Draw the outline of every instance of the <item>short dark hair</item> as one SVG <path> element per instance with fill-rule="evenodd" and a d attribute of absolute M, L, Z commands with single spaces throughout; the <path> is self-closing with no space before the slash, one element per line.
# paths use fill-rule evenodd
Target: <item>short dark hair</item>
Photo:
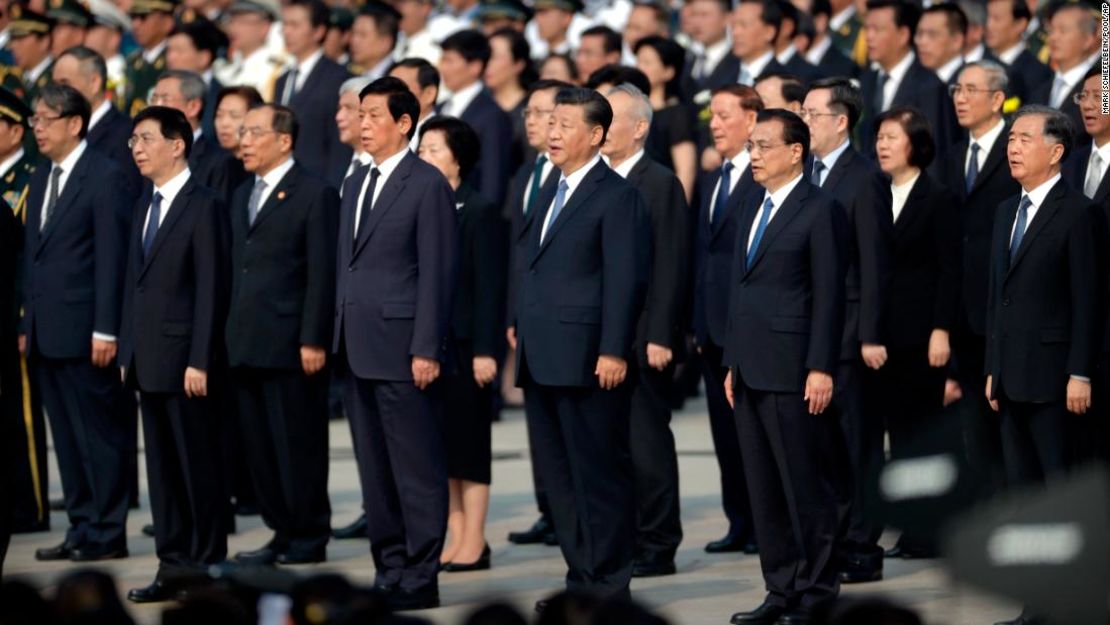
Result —
<path fill-rule="evenodd" d="M 425 89 L 430 86 L 436 87 L 438 93 L 440 82 L 440 75 L 438 70 L 430 63 L 425 59 L 417 57 L 409 57 L 396 62 L 390 67 L 390 72 L 396 68 L 402 68 L 415 69 L 417 72 L 417 82 L 421 89 Z"/>
<path fill-rule="evenodd" d="M 44 104 L 50 109 L 58 112 L 59 117 L 79 117 L 81 121 L 81 129 L 78 136 L 83 139 L 87 135 L 91 111 L 90 104 L 81 93 L 71 86 L 51 83 L 41 89 L 36 99 Z"/>
<path fill-rule="evenodd" d="M 272 113 L 272 117 L 271 130 L 279 134 L 290 135 L 292 146 L 295 147 L 299 132 L 299 122 L 294 111 L 287 107 L 279 104 L 265 103 L 250 107 L 251 110 L 269 109 Z"/>
<path fill-rule="evenodd" d="M 778 120 L 782 123 L 783 129 L 782 138 L 785 144 L 789 145 L 797 143 L 803 147 L 801 163 L 804 167 L 809 157 L 810 147 L 810 135 L 808 126 L 799 116 L 792 112 L 784 109 L 766 109 L 758 113 L 756 121 L 760 123 Z"/>
<path fill-rule="evenodd" d="M 441 48 L 443 52 L 453 51 L 460 55 L 468 63 L 479 61 L 484 69 L 492 55 L 488 39 L 479 30 L 467 29 L 456 32 L 442 41 Z"/>
<path fill-rule="evenodd" d="M 568 105 L 582 107 L 585 121 L 589 124 L 600 125 L 603 131 L 602 140 L 602 145 L 607 137 L 608 130 L 612 122 L 613 114 L 611 106 L 606 98 L 592 88 L 573 87 L 560 90 L 556 95 L 555 105 Z"/>
<path fill-rule="evenodd" d="M 517 78 L 519 86 L 526 90 L 537 78 L 537 74 L 531 59 L 531 48 L 525 36 L 518 30 L 508 27 L 504 27 L 491 34 L 488 40 L 503 39 L 507 42 L 512 59 L 514 63 L 523 62 L 525 66 Z"/>
<path fill-rule="evenodd" d="M 760 20 L 766 25 L 772 26 L 774 31 L 774 35 L 773 39 L 777 39 L 783 23 L 783 15 L 782 8 L 777 0 L 740 0 L 740 4 L 757 4 L 761 6 Z"/>
<path fill-rule="evenodd" d="M 355 16 L 356 19 L 361 16 L 369 17 L 373 21 L 376 32 L 380 35 L 389 37 L 395 43 L 398 41 L 400 20 L 397 11 L 391 7 L 383 5 L 377 2 L 369 2 L 360 8 Z"/>
<path fill-rule="evenodd" d="M 411 124 L 407 134 L 410 139 L 414 136 L 416 125 L 419 120 L 420 106 L 418 101 L 403 81 L 398 78 L 390 76 L 385 76 L 374 81 L 361 90 L 359 95 L 360 101 L 369 95 L 382 95 L 387 96 L 387 106 L 393 120 L 398 123 L 404 115 L 409 116 Z"/>
<path fill-rule="evenodd" d="M 622 49 L 622 39 L 621 35 L 609 27 L 603 25 L 599 25 L 588 28 L 582 32 L 580 38 L 584 38 L 590 36 L 602 37 L 603 41 L 603 47 L 606 54 L 620 53 Z"/>
<path fill-rule="evenodd" d="M 595 89 L 603 84 L 616 85 L 627 83 L 635 86 L 647 95 L 651 90 L 650 82 L 645 74 L 637 68 L 616 64 L 610 64 L 598 69 L 591 74 L 585 84 L 587 89 Z"/>
<path fill-rule="evenodd" d="M 740 105 L 744 110 L 758 113 L 764 110 L 764 105 L 760 97 L 753 87 L 736 83 L 730 83 L 714 89 L 711 94 L 714 97 L 720 94 L 727 94 L 732 95 L 740 99 Z"/>
<path fill-rule="evenodd" d="M 575 87 L 573 85 L 563 81 L 551 79 L 540 79 L 533 83 L 528 90 L 523 101 L 527 103 L 536 92 L 554 89 L 559 90 Z"/>
<path fill-rule="evenodd" d="M 860 90 L 850 79 L 843 77 L 833 77 L 815 81 L 809 86 L 808 92 L 821 89 L 829 89 L 829 109 L 838 114 L 845 114 L 848 119 L 848 132 L 851 133 L 859 119 L 863 108 L 862 96 Z"/>
<path fill-rule="evenodd" d="M 557 60 L 563 63 L 566 68 L 572 80 L 578 80 L 579 76 L 578 74 L 577 65 L 571 57 L 567 54 L 554 53 L 549 55 L 540 63 L 539 67 L 541 68 L 549 62 L 553 60 Z"/>
<path fill-rule="evenodd" d="M 913 2 L 906 0 L 868 0 L 867 4 L 867 8 L 869 12 L 874 10 L 886 8 L 892 8 L 894 12 L 894 21 L 897 28 L 906 28 L 910 31 L 911 41 L 921 14 L 921 10 L 918 5 Z"/>
<path fill-rule="evenodd" d="M 731 11 L 733 7 L 733 0 L 705 0 L 712 2 L 720 7 L 723 12 L 727 13 Z M 688 0 L 688 2 L 693 2 L 698 0 Z"/>
<path fill-rule="evenodd" d="M 810 10 L 810 14 L 814 17 L 820 15 L 824 15 L 828 17 L 832 17 L 832 9 L 830 0 L 812 0 Z"/>
<path fill-rule="evenodd" d="M 1046 137 L 1050 137 L 1057 143 L 1061 144 L 1064 148 L 1061 163 L 1066 160 L 1074 147 L 1077 133 L 1074 125 L 1069 116 L 1057 109 L 1047 106 L 1034 104 L 1022 106 L 1013 117 L 1014 122 L 1023 117 L 1031 115 L 1040 115 L 1043 119 L 1043 133 Z"/>
<path fill-rule="evenodd" d="M 1000 1 L 1007 2 L 1010 6 L 1011 19 L 1018 20 L 1032 21 L 1033 15 L 1025 0 L 988 0 L 988 4 L 990 2 Z"/>
<path fill-rule="evenodd" d="M 674 75 L 665 85 L 665 97 L 679 97 L 681 92 L 681 84 L 685 62 L 686 53 L 682 46 L 669 38 L 661 36 L 648 36 L 639 40 L 634 47 L 634 53 L 638 55 L 641 49 L 648 47 L 655 51 L 664 67 L 674 69 Z M 643 93 L 650 94 L 650 84 L 648 90 Z"/>
<path fill-rule="evenodd" d="M 94 74 L 100 77 L 101 81 L 101 88 L 100 93 L 104 93 L 107 89 L 108 77 L 107 69 L 105 59 L 97 52 L 83 45 L 80 45 L 69 48 L 62 53 L 59 58 L 66 56 L 71 56 L 78 62 L 81 73 L 87 75 Z"/>
<path fill-rule="evenodd" d="M 910 165 L 924 170 L 933 162 L 936 150 L 935 140 L 928 120 L 921 111 L 914 107 L 897 107 L 879 115 L 876 119 L 875 127 L 877 131 L 885 121 L 893 121 L 898 123 L 909 139 L 910 150 L 909 161 Z"/>
<path fill-rule="evenodd" d="M 1079 84 L 1081 85 L 1089 79 L 1096 76 L 1101 77 L 1103 72 L 1099 63 L 1095 63 L 1086 73 Z"/>
<path fill-rule="evenodd" d="M 259 92 L 254 87 L 246 86 L 229 86 L 221 89 L 217 94 L 216 103 L 217 108 L 224 98 L 228 96 L 236 96 L 241 98 L 246 102 L 248 110 L 264 103 L 264 100 Z"/>
<path fill-rule="evenodd" d="M 330 19 L 330 10 L 326 4 L 320 0 L 289 0 L 285 7 L 303 7 L 308 11 L 311 25 L 314 29 L 321 27 L 327 29 Z"/>
<path fill-rule="evenodd" d="M 760 75 L 755 84 L 757 84 L 771 78 L 778 78 L 781 82 L 781 96 L 787 102 L 793 102 L 801 104 L 804 101 L 806 90 L 800 78 L 792 73 L 785 71 L 769 71 Z"/>
<path fill-rule="evenodd" d="M 478 135 L 470 125 L 457 118 L 444 116 L 436 116 L 429 119 L 422 125 L 420 133 L 421 141 L 428 132 L 439 131 L 443 133 L 447 145 L 460 168 L 460 179 L 466 180 L 476 166 L 480 156 L 481 144 Z"/>
<path fill-rule="evenodd" d="M 959 5 L 953 2 L 942 2 L 944 3 L 934 4 L 922 12 L 922 16 L 929 14 L 943 14 L 947 19 L 947 27 L 950 34 L 959 34 L 966 37 L 969 25 L 969 21 L 966 13 Z"/>
<path fill-rule="evenodd" d="M 184 156 L 185 160 L 189 158 L 193 143 L 193 131 L 188 121 L 183 113 L 177 109 L 163 106 L 150 106 L 139 112 L 133 120 L 133 127 L 137 127 L 142 122 L 149 119 L 157 123 L 163 136 L 170 140 L 181 140 L 185 143 Z"/>
<path fill-rule="evenodd" d="M 781 14 L 781 20 L 784 28 L 786 22 L 789 21 L 793 26 L 793 30 L 790 34 L 791 38 L 797 34 L 801 13 L 792 3 L 787 0 L 776 0 L 776 4 Z"/>
<path fill-rule="evenodd" d="M 170 36 L 181 34 L 189 38 L 193 45 L 198 51 L 210 53 L 210 65 L 220 57 L 220 52 L 228 46 L 228 39 L 219 28 L 206 19 L 199 18 L 189 23 L 178 22 L 171 32 Z"/>

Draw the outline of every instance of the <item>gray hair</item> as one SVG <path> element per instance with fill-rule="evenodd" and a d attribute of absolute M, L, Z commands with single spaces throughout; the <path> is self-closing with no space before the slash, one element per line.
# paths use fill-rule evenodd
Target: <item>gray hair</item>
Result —
<path fill-rule="evenodd" d="M 995 61 L 987 59 L 966 63 L 959 72 L 961 76 L 967 69 L 976 67 L 984 71 L 986 75 L 988 88 L 993 91 L 1000 91 L 1008 95 L 1009 91 L 1009 80 L 1007 71 L 1002 65 Z"/>
<path fill-rule="evenodd" d="M 342 96 L 348 93 L 354 93 L 357 95 L 368 85 L 372 82 L 372 79 L 364 76 L 357 76 L 348 79 L 342 83 L 339 89 L 339 96 Z"/>
<path fill-rule="evenodd" d="M 969 25 L 980 26 L 984 26 L 987 20 L 986 2 L 971 0 L 958 0 L 957 5 L 964 11 Z"/>
<path fill-rule="evenodd" d="M 1076 132 L 1073 123 L 1067 115 L 1056 109 L 1049 106 L 1033 104 L 1022 106 L 1014 116 L 1014 122 L 1023 117 L 1033 115 L 1043 117 L 1043 134 L 1046 140 L 1051 139 L 1053 144 L 1061 144 L 1064 149 L 1061 162 L 1067 159 L 1074 145 Z"/>
<path fill-rule="evenodd" d="M 186 102 L 197 100 L 201 101 L 201 109 L 197 116 L 202 118 L 204 110 L 208 88 L 202 77 L 196 73 L 184 70 L 167 70 L 158 78 L 159 82 L 168 79 L 177 79 L 179 82 L 179 89 L 183 98 Z"/>
<path fill-rule="evenodd" d="M 622 83 L 609 89 L 606 95 L 613 95 L 618 93 L 622 93 L 632 98 L 634 102 L 633 113 L 637 120 L 644 120 L 650 126 L 653 119 L 653 109 L 649 99 L 638 87 L 629 83 Z"/>

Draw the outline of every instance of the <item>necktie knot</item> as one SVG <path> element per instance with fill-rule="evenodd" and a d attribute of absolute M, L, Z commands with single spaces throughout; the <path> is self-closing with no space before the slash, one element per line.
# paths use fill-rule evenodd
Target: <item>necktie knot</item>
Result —
<path fill-rule="evenodd" d="M 161 219 L 161 205 L 163 198 L 160 192 L 155 191 L 152 197 L 147 226 L 142 241 L 143 255 L 144 259 L 149 255 L 159 227 Z"/>
<path fill-rule="evenodd" d="M 965 173 L 966 191 L 970 193 L 979 172 L 979 154 L 980 146 L 976 142 L 972 142 L 969 147 L 969 156 L 967 168 Z"/>
<path fill-rule="evenodd" d="M 756 254 L 758 250 L 763 236 L 766 230 L 774 205 L 772 199 L 768 196 L 764 200 L 760 214 L 758 223 L 751 238 L 747 253 L 745 257 L 745 266 L 750 267 L 755 259 Z"/>
<path fill-rule="evenodd" d="M 773 203 L 772 198 L 768 197 L 764 199 L 763 208 L 764 212 L 769 214 L 773 207 Z"/>
<path fill-rule="evenodd" d="M 1010 262 L 1012 263 L 1015 259 L 1028 225 L 1028 211 L 1032 206 L 1032 202 L 1028 195 L 1023 195 L 1019 205 L 1012 236 L 1009 253 Z"/>
<path fill-rule="evenodd" d="M 733 163 L 731 161 L 727 161 L 722 165 L 723 175 L 728 176 L 734 167 Z"/>
<path fill-rule="evenodd" d="M 821 186 L 822 180 L 822 175 L 826 167 L 824 163 L 819 159 L 815 159 L 814 162 L 811 182 L 817 186 Z"/>
<path fill-rule="evenodd" d="M 1083 192 L 1089 199 L 1093 199 L 1097 192 L 1102 180 L 1102 166 L 1103 162 L 1100 153 L 1096 150 L 1092 150 L 1085 180 Z"/>

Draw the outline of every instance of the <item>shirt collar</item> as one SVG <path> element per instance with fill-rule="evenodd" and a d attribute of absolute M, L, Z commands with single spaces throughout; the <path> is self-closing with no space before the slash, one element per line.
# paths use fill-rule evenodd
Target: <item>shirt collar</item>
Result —
<path fill-rule="evenodd" d="M 645 150 L 642 148 L 616 167 L 614 171 L 623 178 L 627 178 L 631 171 L 644 155 Z"/>
<path fill-rule="evenodd" d="M 981 150 L 984 154 L 989 154 L 995 143 L 1005 128 L 1005 119 L 999 119 L 997 123 L 989 130 L 980 137 L 976 139 L 969 134 L 969 148 L 972 141 L 980 146 Z"/>
<path fill-rule="evenodd" d="M 194 147 L 201 137 L 203 133 L 203 129 L 199 126 L 193 130 L 193 141 Z"/>
<path fill-rule="evenodd" d="M 91 115 L 88 126 L 88 131 L 95 127 L 97 123 L 105 117 L 111 109 L 112 105 L 109 99 L 105 99 Z"/>
<path fill-rule="evenodd" d="M 142 52 L 143 59 L 148 63 L 153 64 L 163 52 L 167 45 L 167 40 L 163 40 L 151 49 L 144 49 Z"/>
<path fill-rule="evenodd" d="M 898 185 L 891 181 L 891 185 L 892 193 L 900 195 L 907 195 L 919 178 L 922 170 L 918 169 L 912 178 L 905 183 Z"/>
<path fill-rule="evenodd" d="M 845 138 L 841 144 L 824 157 L 819 159 L 825 167 L 825 171 L 827 172 L 832 170 L 840 156 L 849 148 L 850 142 L 848 138 Z"/>
<path fill-rule="evenodd" d="M 1062 77 L 1066 84 L 1069 91 L 1079 83 L 1092 65 L 1097 61 L 1099 57 L 1098 52 L 1069 70 L 1061 73 L 1058 69 L 1055 76 Z"/>
<path fill-rule="evenodd" d="M 64 174 L 67 175 L 72 172 L 77 162 L 86 150 L 87 146 L 87 140 L 81 140 L 79 144 L 59 163 L 55 163 L 54 165 L 62 168 Z"/>
<path fill-rule="evenodd" d="M 803 173 L 799 173 L 797 176 L 775 192 L 772 193 L 765 191 L 764 203 L 769 196 L 773 204 L 773 211 L 781 208 L 786 199 L 803 178 Z"/>
<path fill-rule="evenodd" d="M 565 180 L 568 188 L 567 197 L 569 197 L 590 171 L 601 161 L 601 157 L 600 153 L 596 153 L 592 159 L 584 166 L 580 168 L 568 176 L 562 175 L 560 180 Z"/>
<path fill-rule="evenodd" d="M 385 76 L 394 61 L 393 57 L 388 55 L 376 65 L 365 72 L 363 76 L 375 80 L 384 76 Z"/>
<path fill-rule="evenodd" d="M 25 154 L 24 148 L 20 147 L 15 153 L 0 163 L 0 177 L 5 176 Z"/>
<path fill-rule="evenodd" d="M 202 79 L 206 86 L 211 86 L 214 75 L 214 71 L 210 68 L 205 70 L 201 75 Z"/>
<path fill-rule="evenodd" d="M 706 71 L 711 71 L 717 67 L 721 61 L 731 50 L 732 46 L 730 37 L 726 35 L 723 39 L 709 46 L 704 51 Z"/>
<path fill-rule="evenodd" d="M 1108 142 L 1099 148 L 1092 138 L 1092 152 L 1098 152 L 1103 164 L 1110 164 L 1110 142 Z M 1 171 L 7 171 L 5 170 L 0 170 Z"/>
<path fill-rule="evenodd" d="M 985 44 L 981 43 L 968 53 L 963 55 L 963 59 L 965 63 L 970 63 L 979 61 L 984 59 L 986 51 L 985 48 Z"/>
<path fill-rule="evenodd" d="M 406 155 L 410 153 L 410 150 L 406 147 L 395 154 L 385 159 L 381 164 L 377 164 L 376 166 L 379 171 L 379 178 L 383 183 Z"/>
<path fill-rule="evenodd" d="M 162 197 L 162 206 L 164 209 L 169 207 L 188 181 L 191 174 L 190 170 L 187 166 L 183 171 L 178 174 L 165 183 L 162 187 L 154 187 L 154 192 L 159 193 Z"/>
<path fill-rule="evenodd" d="M 27 72 L 28 84 L 37 80 L 50 66 L 54 60 L 53 56 L 48 54 L 39 64 Z"/>
<path fill-rule="evenodd" d="M 316 52 L 315 52 L 302 62 L 299 63 L 294 60 L 293 64 L 298 71 L 298 79 L 303 86 L 305 80 L 311 73 L 318 62 L 319 62 L 323 55 L 323 50 L 318 48 Z"/>
<path fill-rule="evenodd" d="M 791 43 L 781 52 L 776 55 L 776 60 L 781 64 L 787 64 L 796 54 L 797 50 L 795 45 Z"/>
<path fill-rule="evenodd" d="M 774 58 L 773 51 L 769 51 L 762 55 L 749 64 L 744 63 L 741 59 L 741 67 L 747 69 L 747 70 L 753 81 L 755 81 L 761 74 L 765 68 Z"/>
<path fill-rule="evenodd" d="M 1061 174 L 1059 172 L 1051 178 L 1037 187 L 1027 192 L 1023 190 L 1023 196 L 1028 196 L 1035 208 L 1039 208 L 1043 203 L 1049 192 L 1061 178 Z"/>
<path fill-rule="evenodd" d="M 888 73 L 888 77 L 899 84 L 915 60 L 915 54 L 910 50 Z M 880 71 L 883 71 L 881 67 L 880 65 Z"/>
<path fill-rule="evenodd" d="M 819 65 L 832 44 L 831 38 L 827 35 L 815 45 L 810 47 L 804 55 L 807 61 L 815 65 Z"/>
<path fill-rule="evenodd" d="M 997 53 L 998 58 L 1008 65 L 1012 65 L 1026 48 L 1026 47 L 1023 41 L 1019 41 L 1017 44 L 1004 51 Z"/>
<path fill-rule="evenodd" d="M 265 182 L 267 187 L 271 190 L 275 188 L 294 166 L 294 158 L 290 155 L 286 160 L 266 174 L 260 177 Z M 256 184 L 260 176 L 255 175 Z"/>
<path fill-rule="evenodd" d="M 830 18 L 829 22 L 828 31 L 833 32 L 838 31 L 841 27 L 856 15 L 856 9 L 854 4 L 849 4 L 848 7 Z"/>
<path fill-rule="evenodd" d="M 451 97 L 450 101 L 452 114 L 456 117 L 461 117 L 462 113 L 469 107 L 471 103 L 479 94 L 483 87 L 483 83 L 479 80 L 466 87 L 461 89 Z"/>
<path fill-rule="evenodd" d="M 964 63 L 964 58 L 961 56 L 957 56 L 952 59 L 934 71 L 942 81 L 947 84 L 952 77 Z"/>
<path fill-rule="evenodd" d="M 367 165 L 372 164 L 373 160 L 369 153 L 365 152 L 360 152 L 356 155 L 361 165 Z"/>
<path fill-rule="evenodd" d="M 746 148 L 740 151 L 737 155 L 733 157 L 730 161 L 733 165 L 733 171 L 740 175 L 750 164 L 750 155 Z"/>

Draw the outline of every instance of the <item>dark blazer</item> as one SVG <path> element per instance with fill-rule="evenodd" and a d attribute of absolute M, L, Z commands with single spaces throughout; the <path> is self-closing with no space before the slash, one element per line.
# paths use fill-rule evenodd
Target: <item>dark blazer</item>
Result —
<path fill-rule="evenodd" d="M 345 68 L 324 56 L 320 58 L 290 102 L 290 108 L 295 112 L 300 128 L 294 151 L 295 159 L 337 189 L 342 184 L 344 174 L 351 161 L 352 149 L 340 141 L 334 117 L 338 104 L 340 85 L 351 76 Z M 275 100 L 279 100 L 290 72 L 284 72 L 275 83 Z"/>
<path fill-rule="evenodd" d="M 682 355 L 688 323 L 691 288 L 690 277 L 690 256 L 692 241 L 692 222 L 694 218 L 685 199 L 683 188 L 673 172 L 654 161 L 644 154 L 628 173 L 627 181 L 640 192 L 649 213 L 652 237 L 652 261 L 644 308 L 638 322 L 635 341 L 637 355 L 646 365 L 646 346 L 648 342 L 670 348 L 676 355 Z"/>
<path fill-rule="evenodd" d="M 1091 137 L 1085 130 L 1079 105 L 1074 102 L 1074 96 L 1082 90 L 1084 80 L 1080 80 L 1067 94 L 1058 109 L 1071 119 L 1076 133 L 1074 145 L 1079 145 L 1091 141 Z M 1056 73 L 1050 71 L 1048 78 L 1045 82 L 1036 85 L 1029 88 L 1029 94 L 1030 100 L 1036 103 L 1050 104 L 1051 92 Z"/>
<path fill-rule="evenodd" d="M 524 214 L 525 204 L 530 187 L 528 178 L 534 170 L 535 159 L 521 166 L 510 186 L 510 195 L 506 203 L 508 213 L 510 254 L 509 261 L 510 266 L 506 310 L 507 326 L 515 326 L 516 306 L 516 290 L 520 283 L 520 273 L 527 265 L 530 259 L 528 229 L 534 221 L 537 213 L 543 213 L 547 206 L 540 206 L 539 198 L 536 202 L 536 207 L 529 215 Z M 546 178 L 542 181 L 537 198 L 553 197 L 561 174 L 557 167 L 552 166 Z"/>
<path fill-rule="evenodd" d="M 1011 86 L 1009 95 L 1015 95 L 1019 97 L 1023 104 L 1047 104 L 1047 98 L 1050 93 L 1054 75 L 1052 69 L 1037 59 L 1027 48 L 1017 56 L 1012 64 L 1007 66 Z M 1043 90 L 1042 85 L 1049 85 L 1048 90 Z"/>
<path fill-rule="evenodd" d="M 242 162 L 229 151 L 221 147 L 214 137 L 203 133 L 194 143 L 189 158 L 189 167 L 196 182 L 217 192 L 225 206 L 229 203 L 234 192 L 249 176 L 245 171 Z"/>
<path fill-rule="evenodd" d="M 971 330 L 980 335 L 985 335 L 987 288 L 990 263 L 989 259 L 995 219 L 999 206 L 1002 201 L 1020 192 L 1020 185 L 1011 177 L 1006 155 L 1009 127 L 1007 126 L 991 148 L 970 192 L 966 188 L 966 171 L 964 167 L 969 143 L 966 131 L 961 142 L 953 146 L 946 156 L 936 161 L 939 168 L 938 180 L 956 196 L 962 233 L 962 306 Z"/>
<path fill-rule="evenodd" d="M 297 371 L 301 369 L 300 346 L 328 347 L 332 339 L 335 295 L 335 247 L 339 217 L 339 197 L 336 191 L 297 163 L 271 191 L 266 201 L 260 208 L 253 225 L 249 225 L 248 204 L 255 180 L 245 181 L 235 192 L 230 212 L 231 240 L 231 295 L 226 328 L 229 365 Z"/>
<path fill-rule="evenodd" d="M 920 347 L 926 345 L 933 329 L 952 330 L 957 319 L 960 293 L 960 229 L 955 196 L 923 171 L 913 186 L 898 219 L 894 223 L 893 276 L 890 292 L 889 344 L 896 347 Z"/>
<path fill-rule="evenodd" d="M 700 80 L 696 80 L 692 73 L 696 60 L 693 54 L 688 54 L 684 68 L 681 83 L 685 101 L 692 101 L 695 95 L 704 90 L 711 90 L 728 84 L 735 83 L 738 77 L 739 67 L 738 59 L 730 52 L 724 56 L 720 62 L 704 77 Z"/>
<path fill-rule="evenodd" d="M 512 171 L 511 153 L 512 149 L 512 121 L 509 116 L 497 103 L 487 91 L 483 88 L 462 113 L 460 119 L 470 125 L 478 135 L 482 145 L 478 164 L 468 177 L 468 181 L 473 188 L 496 205 L 504 204 L 507 184 Z"/>
<path fill-rule="evenodd" d="M 40 225 L 51 168 L 48 162 L 37 169 L 30 182 L 23 265 L 25 273 L 22 329 L 31 345 L 48 358 L 87 358 L 91 352 L 91 339 L 94 332 L 115 336 L 120 334 L 120 308 L 127 251 L 126 242 L 131 217 L 129 203 L 133 197 L 121 168 L 105 155 L 87 147 L 70 174 L 49 221 L 40 233 Z"/>
<path fill-rule="evenodd" d="M 1069 375 L 1092 377 L 1105 323 L 1098 316 L 1101 286 L 1105 284 L 1099 248 L 1105 241 L 1104 224 L 1098 208 L 1061 179 L 1051 190 L 1028 226 L 1012 264 L 1009 251 L 1012 230 L 1020 200 L 1020 194 L 1002 202 L 994 228 L 986 326 L 987 330 L 986 373 L 993 376 L 993 396 L 997 398 L 1000 387 L 1010 400 L 1020 402 L 1048 402 L 1064 400 Z"/>
<path fill-rule="evenodd" d="M 351 368 L 359 378 L 392 381 L 412 381 L 411 363 L 414 356 L 445 360 L 459 245 L 453 192 L 440 172 L 408 151 L 384 184 L 374 208 L 362 215 L 361 236 L 355 241 L 354 221 L 359 193 L 371 167 L 365 165 L 347 179 L 341 204 L 337 259 L 336 314 L 332 349 L 335 354 L 344 349 Z"/>
<path fill-rule="evenodd" d="M 796 52 L 783 66 L 787 72 L 799 78 L 804 87 L 826 76 L 817 66 L 811 63 L 799 52 Z"/>
<path fill-rule="evenodd" d="M 646 284 L 650 250 L 650 222 L 639 192 L 602 162 L 598 162 L 586 175 L 549 228 L 541 244 L 542 225 L 554 199 L 556 189 L 548 189 L 537 203 L 535 220 L 529 228 L 529 254 L 526 268 L 522 269 L 517 301 L 516 332 L 518 342 L 516 379 L 521 380 L 521 363 L 527 362 L 527 373 L 535 383 L 547 386 L 596 387 L 594 371 L 600 354 L 629 359 Z"/>
<path fill-rule="evenodd" d="M 505 349 L 505 303 L 508 277 L 508 224 L 502 219 L 496 206 L 474 191 L 464 183 L 456 190 L 455 201 L 458 212 L 459 246 L 458 278 L 451 326 L 454 339 L 471 343 L 473 355 L 490 356 L 501 359 Z"/>
<path fill-rule="evenodd" d="M 919 109 L 930 123 L 936 145 L 941 147 L 950 145 L 959 134 L 959 128 L 951 99 L 948 94 L 946 85 L 933 71 L 926 68 L 915 58 L 899 84 L 890 107 L 913 106 Z M 876 97 L 878 73 L 873 68 L 862 72 L 860 80 L 864 111 L 857 126 L 857 145 L 862 153 L 870 157 L 875 154 L 875 140 L 877 132 L 875 120 L 880 112 L 874 110 L 874 102 Z"/>
<path fill-rule="evenodd" d="M 1064 163 L 1062 169 L 1063 177 L 1077 193 L 1082 193 L 1093 143 L 1087 142 L 1074 149 Z M 1104 175 L 1092 201 L 1101 208 L 1104 220 L 1110 225 L 1110 176 Z M 1110 304 L 1110 289 L 1105 296 L 1101 314 L 1105 321 L 1106 328 L 1103 335 L 1103 352 L 1110 352 L 1110 315 L 1106 312 Z M 1107 252 L 1103 250 L 1104 257 Z"/>
<path fill-rule="evenodd" d="M 148 393 L 183 393 L 184 371 L 189 367 L 211 372 L 223 363 L 222 334 L 226 311 L 228 238 L 227 211 L 220 196 L 214 191 L 202 186 L 191 176 L 170 205 L 158 230 L 148 256 L 144 259 L 142 241 L 153 190 L 150 184 L 136 203 L 132 224 L 123 303 L 123 319 L 120 336 L 119 361 L 125 372 L 128 385 Z"/>
<path fill-rule="evenodd" d="M 764 197 L 762 192 L 748 195 L 734 244 L 734 256 L 738 274 L 731 280 L 727 339 L 722 364 L 735 369 L 745 386 L 759 391 L 802 394 L 809 371 L 835 372 L 839 359 L 843 320 L 845 259 L 844 251 L 848 225 L 839 204 L 803 177 L 769 222 L 750 266 L 746 263 L 748 239 Z"/>
<path fill-rule="evenodd" d="M 128 199 L 133 202 L 142 187 L 141 175 L 134 161 L 131 150 L 127 145 L 131 135 L 133 127 L 131 120 L 110 104 L 110 109 L 98 123 L 88 131 L 86 138 L 88 145 L 115 161 L 120 167 L 127 179 L 128 186 L 136 195 Z"/>
<path fill-rule="evenodd" d="M 850 233 L 843 251 L 846 267 L 844 332 L 841 348 L 841 359 L 854 360 L 859 358 L 861 343 L 884 344 L 887 336 L 886 322 L 892 265 L 893 231 L 889 180 L 876 165 L 849 146 L 840 156 L 826 176 L 820 189 L 837 200 L 847 217 Z"/>
<path fill-rule="evenodd" d="M 816 66 L 823 76 L 828 77 L 836 77 L 840 76 L 852 78 L 858 78 L 861 72 L 861 67 L 848 58 L 834 43 L 826 52 Z"/>
<path fill-rule="evenodd" d="M 703 177 L 700 187 L 702 193 L 697 221 L 694 227 L 695 236 L 694 259 L 694 295 L 693 328 L 698 344 L 704 346 L 711 342 L 722 347 L 727 337 L 727 324 L 729 300 L 729 286 L 732 282 L 734 246 L 741 217 L 741 210 L 746 197 L 753 194 L 762 194 L 762 187 L 753 182 L 750 165 L 741 175 L 727 203 L 727 213 L 711 223 L 709 217 L 714 190 L 720 178 L 720 169 Z M 737 175 L 734 170 L 731 175 Z"/>
<path fill-rule="evenodd" d="M 210 136 L 216 136 L 214 121 L 219 92 L 225 87 L 213 76 L 210 82 L 206 93 L 201 126 L 202 132 Z"/>
<path fill-rule="evenodd" d="M 0 198 L 0 340 L 5 341 L 4 347 L 0 347 L 0 376 L 10 369 L 3 365 L 15 352 L 14 338 L 16 334 L 19 302 L 16 288 L 17 280 L 17 264 L 19 251 L 22 247 L 23 229 L 8 203 Z M 0 379 L 0 392 L 6 393 L 11 389 L 5 385 L 13 381 L 6 379 Z"/>

